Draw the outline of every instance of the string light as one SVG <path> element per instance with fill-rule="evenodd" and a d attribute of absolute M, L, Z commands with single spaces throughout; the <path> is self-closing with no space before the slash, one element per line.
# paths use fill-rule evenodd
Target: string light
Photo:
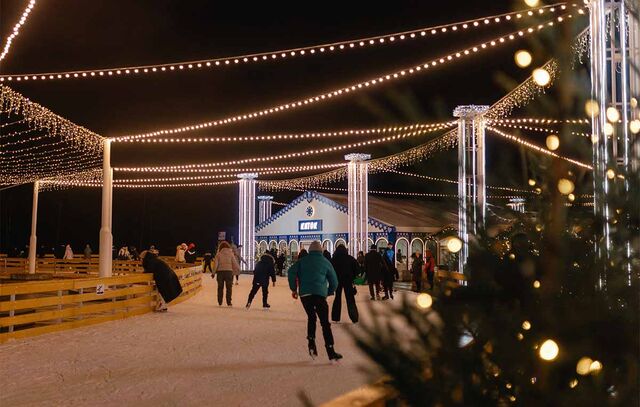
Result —
<path fill-rule="evenodd" d="M 238 165 L 255 162 L 262 162 L 304 157 L 326 153 L 341 151 L 354 148 L 385 143 L 407 138 L 419 136 L 422 132 L 414 131 L 407 133 L 400 133 L 392 136 L 388 136 L 371 140 L 315 149 L 272 156 L 248 158 L 223 162 L 198 164 L 164 166 L 146 167 L 128 167 L 118 168 L 119 171 L 162 171 L 166 169 L 179 170 L 193 168 L 221 167 Z"/>
<path fill-rule="evenodd" d="M 441 130 L 450 128 L 456 125 L 455 121 L 429 124 L 415 124 L 407 126 L 397 126 L 380 128 L 360 129 L 356 129 L 328 132 L 297 133 L 293 134 L 282 134 L 255 136 L 204 137 L 184 138 L 156 138 L 150 137 L 133 139 L 125 137 L 114 138 L 113 141 L 147 143 L 210 143 L 238 142 L 275 141 L 281 140 L 325 138 L 347 136 L 352 136 L 378 134 L 392 132 L 415 130 L 419 131 L 423 134 L 427 132 Z"/>
<path fill-rule="evenodd" d="M 435 177 L 419 174 L 412 173 L 396 170 L 392 170 L 388 172 L 408 176 L 425 179 L 432 181 L 444 182 L 452 184 L 458 184 L 457 180 L 442 178 Z M 526 193 L 532 193 L 532 191 L 513 188 L 509 187 L 495 186 L 491 186 L 487 185 L 487 189 L 505 190 L 506 191 Z"/>
<path fill-rule="evenodd" d="M 518 137 L 503 132 L 493 127 L 487 127 L 487 129 L 493 132 L 493 133 L 522 145 L 528 148 L 547 155 L 557 158 L 562 159 L 576 165 L 586 169 L 592 170 L 592 167 L 582 162 L 565 157 L 536 145 L 527 141 L 523 140 Z"/>
<path fill-rule="evenodd" d="M 28 17 L 36 3 L 36 0 L 30 0 L 27 6 L 23 12 L 19 21 L 15 24 L 13 29 L 11 33 L 7 38 L 6 42 L 0 55 L 0 62 L 4 59 L 8 53 L 12 43 L 14 39 L 18 36 L 20 31 L 20 27 L 26 23 Z"/>
<path fill-rule="evenodd" d="M 542 87 L 546 86 L 550 83 L 551 79 L 551 77 L 548 71 L 542 68 L 538 68 L 534 70 L 532 75 L 534 80 L 537 85 Z"/>
<path fill-rule="evenodd" d="M 310 46 L 239 55 L 220 58 L 214 58 L 150 65 L 146 65 L 53 72 L 7 74 L 0 75 L 0 81 L 33 81 L 79 79 L 133 77 L 149 74 L 172 72 L 183 72 L 209 68 L 226 67 L 270 61 L 280 61 L 296 58 L 335 53 L 375 46 L 389 46 L 420 38 L 430 38 L 435 35 L 453 31 L 464 31 L 512 20 L 530 18 L 533 14 L 517 11 L 458 22 L 369 37 L 315 45 Z M 563 2 L 538 8 L 538 13 L 564 11 L 567 7 Z M 575 3 L 571 7 L 579 7 Z"/>
<path fill-rule="evenodd" d="M 539 354 L 540 358 L 546 361 L 552 361 L 558 356 L 559 352 L 559 348 L 556 342 L 550 339 L 546 339 L 542 344 L 539 349 Z"/>
<path fill-rule="evenodd" d="M 564 119 L 564 120 L 544 118 L 506 118 L 502 119 L 496 119 L 490 120 L 491 124 L 499 125 L 514 124 L 523 124 L 527 123 L 532 124 L 540 124 L 544 125 L 565 123 L 570 124 L 590 124 L 589 119 Z"/>
<path fill-rule="evenodd" d="M 237 168 L 192 168 L 178 169 L 164 168 L 156 169 L 152 167 L 146 168 L 113 168 L 114 172 L 170 172 L 193 173 L 262 173 L 270 171 L 297 172 L 313 171 L 317 170 L 341 167 L 345 167 L 347 163 L 341 163 L 293 166 L 271 167 Z"/>
<path fill-rule="evenodd" d="M 205 182 L 189 183 L 156 184 L 113 184 L 114 188 L 134 189 L 145 188 L 170 188 L 216 186 L 223 186 L 237 184 L 237 179 L 232 181 Z M 61 187 L 101 187 L 103 183 L 99 182 L 68 181 L 53 180 L 40 181 L 45 184 L 49 184 Z"/>
<path fill-rule="evenodd" d="M 123 136 L 119 139 L 130 139 L 143 138 L 151 136 L 162 136 L 190 131 L 194 131 L 257 118 L 278 113 L 287 110 L 296 109 L 307 105 L 329 100 L 366 89 L 376 87 L 385 82 L 398 80 L 410 77 L 421 72 L 430 70 L 437 66 L 489 49 L 498 45 L 505 44 L 516 39 L 553 25 L 553 20 L 547 23 L 514 32 L 480 44 L 401 70 L 389 73 L 344 87 L 292 102 L 256 111 L 207 122 L 170 129 L 158 130 L 152 132 Z M 524 93 L 533 93 L 528 90 Z M 566 18 L 571 18 L 570 13 Z"/>

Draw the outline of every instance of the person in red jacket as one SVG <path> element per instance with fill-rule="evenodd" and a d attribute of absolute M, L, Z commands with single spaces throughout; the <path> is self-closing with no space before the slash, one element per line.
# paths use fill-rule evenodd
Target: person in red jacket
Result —
<path fill-rule="evenodd" d="M 430 289 L 434 289 L 434 277 L 435 263 L 435 259 L 431 251 L 428 249 L 425 251 L 423 261 L 424 261 L 423 270 L 427 277 L 427 279 L 430 285 Z"/>

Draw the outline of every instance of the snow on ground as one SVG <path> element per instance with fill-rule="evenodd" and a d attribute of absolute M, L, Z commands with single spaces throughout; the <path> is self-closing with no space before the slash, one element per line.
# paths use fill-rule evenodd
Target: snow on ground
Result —
<path fill-rule="evenodd" d="M 328 363 L 319 324 L 317 330 L 319 357 L 313 362 L 308 355 L 306 341 L 306 318 L 300 302 L 292 299 L 284 278 L 279 278 L 275 288 L 270 287 L 271 311 L 262 311 L 260 291 L 250 311 L 244 309 L 250 285 L 250 276 L 241 276 L 240 285 L 233 288 L 233 308 L 218 307 L 215 297 L 215 282 L 205 274 L 203 290 L 195 297 L 171 308 L 168 313 L 160 314 L 153 313 L 118 321 L 21 340 L 0 345 L 0 406 L 48 405 L 137 406 L 301 406 L 297 393 L 304 390 L 314 404 L 325 402 L 366 383 L 368 379 L 359 369 L 367 363 L 366 359 L 356 348 L 345 329 L 348 320 L 343 302 L 343 323 L 332 325 L 338 351 L 346 357 L 339 365 Z M 370 300 L 362 287 L 357 296 L 361 313 L 367 313 L 363 303 Z"/>

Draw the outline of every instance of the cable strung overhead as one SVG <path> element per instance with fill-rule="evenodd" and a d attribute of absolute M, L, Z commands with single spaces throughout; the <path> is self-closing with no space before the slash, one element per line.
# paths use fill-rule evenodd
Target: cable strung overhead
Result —
<path fill-rule="evenodd" d="M 560 2 L 555 4 L 518 11 L 493 15 L 465 21 L 427 27 L 411 30 L 374 36 L 315 45 L 224 57 L 146 65 L 51 72 L 6 74 L 0 76 L 0 81 L 31 81 L 96 78 L 105 77 L 133 77 L 146 74 L 169 72 L 184 72 L 196 69 L 223 67 L 268 61 L 278 61 L 314 55 L 328 54 L 367 47 L 397 44 L 417 38 L 429 38 L 443 33 L 460 31 L 524 19 L 535 16 L 567 10 L 567 3 Z M 578 7 L 575 3 L 570 7 Z"/>

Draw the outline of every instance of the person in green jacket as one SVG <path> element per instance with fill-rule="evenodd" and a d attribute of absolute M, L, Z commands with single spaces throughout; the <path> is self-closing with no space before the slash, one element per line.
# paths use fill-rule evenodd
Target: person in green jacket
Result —
<path fill-rule="evenodd" d="M 318 355 L 315 342 L 316 320 L 319 319 L 328 356 L 331 361 L 336 361 L 342 358 L 342 355 L 334 351 L 334 341 L 329 320 L 329 308 L 326 300 L 327 296 L 334 295 L 338 282 L 336 273 L 331 264 L 323 255 L 322 244 L 318 241 L 313 241 L 309 247 L 309 254 L 296 262 L 288 269 L 288 279 L 294 300 L 299 296 L 308 318 L 307 331 L 309 353 L 313 359 Z"/>

